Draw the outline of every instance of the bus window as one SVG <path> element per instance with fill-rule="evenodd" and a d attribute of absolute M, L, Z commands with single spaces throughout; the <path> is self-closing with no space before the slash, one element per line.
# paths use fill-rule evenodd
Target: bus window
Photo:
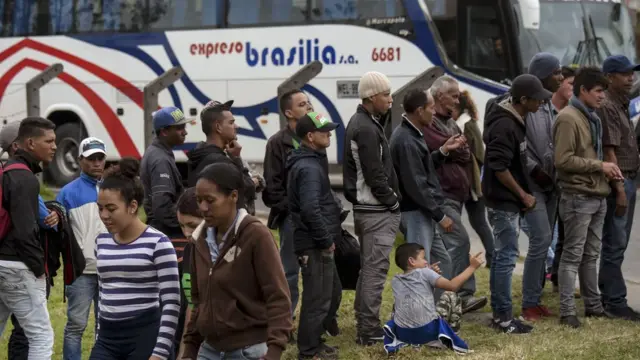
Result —
<path fill-rule="evenodd" d="M 378 18 L 382 18 L 400 16 L 405 16 L 404 9 L 400 0 L 312 0 L 312 20 L 321 21 L 359 19 Z"/>
<path fill-rule="evenodd" d="M 307 4 L 307 0 L 231 0 L 227 1 L 228 11 L 227 24 L 231 26 L 246 25 L 271 24 L 295 24 L 304 23 L 308 17 Z"/>
<path fill-rule="evenodd" d="M 149 27 L 153 30 L 161 29 L 163 30 L 172 29 L 191 28 L 203 26 L 212 27 L 218 27 L 222 26 L 222 20 L 224 16 L 224 0 L 173 0 L 168 2 L 161 0 L 150 0 Z"/>
<path fill-rule="evenodd" d="M 472 3 L 458 8 L 458 19 L 463 20 L 461 26 L 462 33 L 459 39 L 460 54 L 462 58 L 460 64 L 463 68 L 471 70 L 476 73 L 498 82 L 508 78 L 507 67 L 507 58 L 505 54 L 505 45 L 497 4 L 486 1 L 460 1 Z"/>

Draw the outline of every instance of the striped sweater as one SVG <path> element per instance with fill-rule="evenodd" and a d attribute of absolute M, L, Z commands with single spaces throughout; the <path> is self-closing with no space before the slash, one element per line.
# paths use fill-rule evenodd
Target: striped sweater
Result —
<path fill-rule="evenodd" d="M 97 238 L 96 250 L 97 268 L 99 283 L 99 318 L 110 321 L 121 321 L 135 318 L 148 311 L 161 306 L 161 324 L 153 354 L 163 359 L 168 359 L 174 339 L 180 310 L 180 289 L 176 253 L 168 237 L 152 227 L 148 227 L 146 231 L 136 240 L 128 244 L 117 244 L 110 233 L 100 234 Z"/>

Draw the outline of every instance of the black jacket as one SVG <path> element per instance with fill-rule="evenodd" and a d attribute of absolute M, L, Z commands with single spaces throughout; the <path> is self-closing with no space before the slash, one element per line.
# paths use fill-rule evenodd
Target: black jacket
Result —
<path fill-rule="evenodd" d="M 347 200 L 353 204 L 353 210 L 374 212 L 395 211 L 399 209 L 400 196 L 398 189 L 398 182 L 394 168 L 388 144 L 383 127 L 363 106 L 359 105 L 356 112 L 351 118 L 346 128 L 345 143 L 345 154 L 343 168 L 343 176 L 344 194 Z"/>
<path fill-rule="evenodd" d="M 176 166 L 173 150 L 168 147 L 156 139 L 146 150 L 141 162 L 140 175 L 145 194 L 144 205 L 144 209 L 147 216 L 147 223 L 162 232 L 170 238 L 183 237 L 177 218 L 175 207 L 176 202 L 183 191 L 182 178 Z"/>
<path fill-rule="evenodd" d="M 482 190 L 488 207 L 511 212 L 520 212 L 524 205 L 518 196 L 509 190 L 496 176 L 496 172 L 508 170 L 524 191 L 529 191 L 527 180 L 526 127 L 523 119 L 513 108 L 509 99 L 498 102 L 499 98 L 488 100 L 485 118 L 485 128 L 483 136 L 483 140 L 486 145 L 484 168 L 484 173 L 482 181 Z"/>
<path fill-rule="evenodd" d="M 188 160 L 188 183 L 189 187 L 195 186 L 197 182 L 197 175 L 207 166 L 216 163 L 225 162 L 236 165 L 242 173 L 244 181 L 244 188 L 238 203 L 238 208 L 246 208 L 246 203 L 256 199 L 255 185 L 247 168 L 245 168 L 241 158 L 231 157 L 222 149 L 215 145 L 202 142 L 193 150 L 187 154 Z"/>
<path fill-rule="evenodd" d="M 342 233 L 340 216 L 341 210 L 332 193 L 328 174 L 323 165 L 326 158 L 326 153 L 315 151 L 303 145 L 298 149 L 294 150 L 289 157 L 287 163 L 288 178 L 287 185 L 288 208 L 290 213 L 294 230 L 294 249 L 297 254 L 309 249 L 328 249 Z"/>
<path fill-rule="evenodd" d="M 40 236 L 41 243 L 47 254 L 46 263 L 47 270 L 51 285 L 53 286 L 53 279 L 56 277 L 58 269 L 63 265 L 63 277 L 64 285 L 71 285 L 77 278 L 83 274 L 86 264 L 82 249 L 76 239 L 68 218 L 67 210 L 59 203 L 55 201 L 48 201 L 45 204 L 49 210 L 54 211 L 58 214 L 59 221 L 56 229 L 40 229 Z"/>
<path fill-rule="evenodd" d="M 287 126 L 276 133 L 267 142 L 264 160 L 264 178 L 266 183 L 266 187 L 262 193 L 262 198 L 265 205 L 270 208 L 267 226 L 272 229 L 278 229 L 282 222 L 286 217 L 288 213 L 286 160 L 291 151 L 299 147 L 299 140 L 293 131 Z"/>
<path fill-rule="evenodd" d="M 422 210 L 424 214 L 437 222 L 441 221 L 445 215 L 440 208 L 445 201 L 435 168 L 444 162 L 445 157 L 438 149 L 431 154 L 424 140 L 422 131 L 417 128 L 404 117 L 401 123 L 394 131 L 390 139 L 390 148 L 395 170 L 398 175 L 400 192 L 403 196 L 400 205 L 401 212 L 409 211 Z"/>
<path fill-rule="evenodd" d="M 39 197 L 40 183 L 35 175 L 42 171 L 36 159 L 29 153 L 20 149 L 14 155 L 6 164 L 21 163 L 31 168 L 31 172 L 26 170 L 13 170 L 2 175 L 3 207 L 8 211 L 11 218 L 11 227 L 5 239 L 0 239 L 0 260 L 23 262 L 38 278 L 45 273 L 45 254 L 39 238 L 39 227 L 38 223 L 39 213 Z"/>

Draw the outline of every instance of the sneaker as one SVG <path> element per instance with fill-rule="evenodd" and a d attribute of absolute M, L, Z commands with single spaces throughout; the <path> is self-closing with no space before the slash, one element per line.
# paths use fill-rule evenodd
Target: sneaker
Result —
<path fill-rule="evenodd" d="M 560 318 L 560 323 L 561 325 L 565 325 L 571 327 L 575 329 L 579 328 L 583 325 L 581 323 L 575 315 L 572 315 L 568 316 L 564 316 Z"/>
<path fill-rule="evenodd" d="M 488 301 L 487 297 L 472 297 L 472 296 L 462 300 L 462 312 L 463 314 L 481 309 L 482 308 L 486 305 Z"/>
<path fill-rule="evenodd" d="M 597 312 L 589 311 L 585 310 L 585 317 L 590 318 L 603 318 L 607 319 L 612 318 L 612 316 L 604 310 L 598 311 Z"/>
<path fill-rule="evenodd" d="M 522 309 L 522 313 L 521 317 L 525 320 L 530 322 L 534 322 L 539 320 L 543 317 L 537 305 L 533 307 L 531 307 Z"/>
<path fill-rule="evenodd" d="M 334 337 L 339 335 L 340 333 L 339 325 L 338 324 L 337 319 L 334 318 L 327 327 L 326 330 L 327 335 L 330 336 Z"/>
<path fill-rule="evenodd" d="M 312 356 L 299 354 L 298 359 L 301 360 L 311 359 L 316 360 L 334 360 L 338 359 L 338 350 L 323 343 L 321 343 L 316 353 Z"/>
<path fill-rule="evenodd" d="M 631 307 L 627 306 L 620 308 L 607 308 L 607 313 L 611 316 L 609 317 L 620 319 L 638 322 L 640 321 L 640 315 L 634 311 Z"/>
<path fill-rule="evenodd" d="M 549 308 L 543 305 L 539 305 L 537 306 L 538 310 L 542 316 L 543 317 L 553 317 L 554 315 L 549 309 Z"/>
<path fill-rule="evenodd" d="M 492 320 L 492 326 L 493 328 L 502 332 L 506 334 L 526 334 L 530 333 L 533 329 L 533 327 L 522 322 L 515 318 L 505 323 L 503 323 L 496 319 Z"/>
<path fill-rule="evenodd" d="M 370 335 L 358 335 L 356 339 L 356 343 L 359 345 L 364 346 L 372 346 L 377 345 L 383 342 L 385 333 L 384 334 L 384 329 L 380 328 Z"/>

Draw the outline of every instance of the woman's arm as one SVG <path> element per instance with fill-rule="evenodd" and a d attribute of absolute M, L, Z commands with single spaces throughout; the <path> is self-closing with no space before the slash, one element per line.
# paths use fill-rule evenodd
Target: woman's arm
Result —
<path fill-rule="evenodd" d="M 291 301 L 287 282 L 277 248 L 273 236 L 267 227 L 261 224 L 255 224 L 251 230 L 255 237 L 255 245 L 253 249 L 253 261 L 257 279 L 266 303 L 267 327 L 268 336 L 267 341 L 268 351 L 264 358 L 268 360 L 279 360 L 287 344 L 289 335 L 292 330 Z"/>
<path fill-rule="evenodd" d="M 157 242 L 153 256 L 157 274 L 161 309 L 161 318 L 157 341 L 152 355 L 163 360 L 169 359 L 177 326 L 177 315 L 180 311 L 180 290 L 177 257 L 173 246 L 169 239 L 165 236 Z"/>
<path fill-rule="evenodd" d="M 188 308 L 185 313 L 185 318 L 183 334 L 186 334 L 191 317 L 192 307 L 192 305 L 189 305 Z M 177 360 L 183 359 L 184 354 L 185 350 L 185 346 L 184 337 L 180 342 L 180 348 Z"/>

